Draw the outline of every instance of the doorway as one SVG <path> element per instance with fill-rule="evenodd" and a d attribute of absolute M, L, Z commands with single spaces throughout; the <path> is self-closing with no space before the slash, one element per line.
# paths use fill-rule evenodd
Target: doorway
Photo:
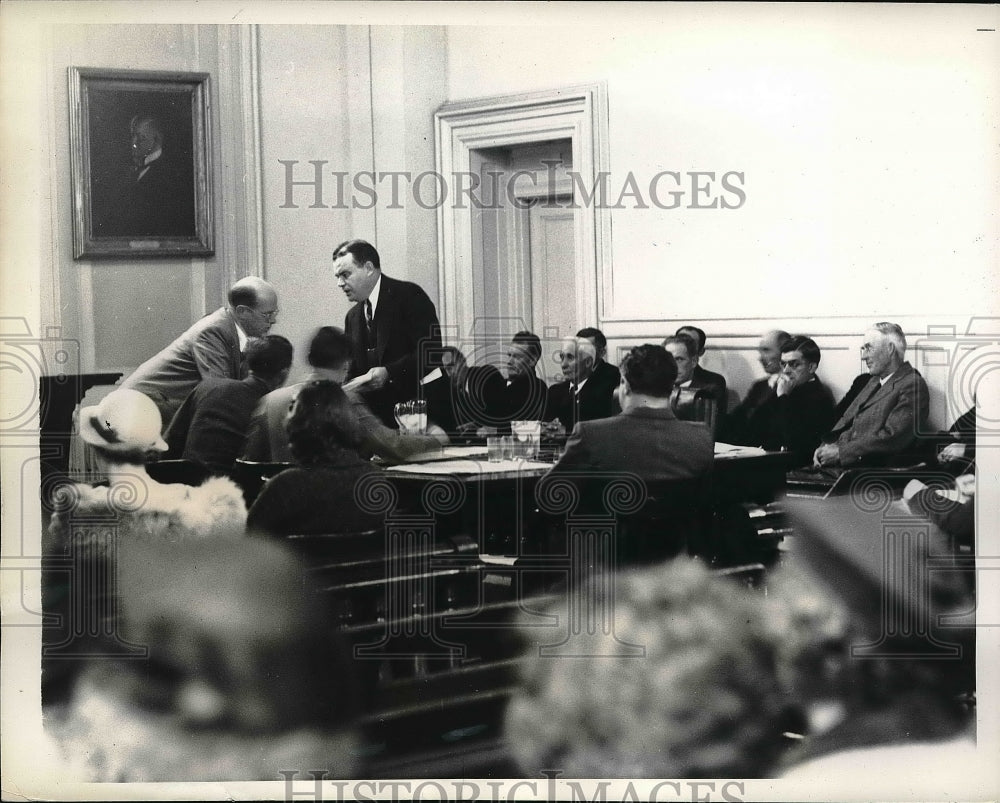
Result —
<path fill-rule="evenodd" d="M 491 171 L 500 171 L 502 203 L 490 203 L 490 191 L 481 196 L 486 205 L 453 202 L 439 206 L 440 315 L 448 340 L 459 346 L 487 341 L 499 345 L 520 328 L 530 328 L 542 337 L 571 334 L 582 326 L 598 324 L 610 290 L 610 210 L 579 200 L 592 190 L 599 175 L 607 171 L 607 108 L 605 87 L 599 84 L 445 104 L 435 115 L 439 167 L 451 199 L 466 198 L 461 189 L 469 184 L 469 174 L 484 187 Z"/>

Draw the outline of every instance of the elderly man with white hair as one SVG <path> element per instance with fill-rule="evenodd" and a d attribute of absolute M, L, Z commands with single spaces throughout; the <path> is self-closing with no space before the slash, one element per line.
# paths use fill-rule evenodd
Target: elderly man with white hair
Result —
<path fill-rule="evenodd" d="M 906 457 L 912 453 L 920 430 L 925 426 L 928 414 L 928 389 L 923 379 L 905 359 L 906 343 L 902 329 L 895 323 L 881 322 L 873 325 L 865 334 L 860 353 L 872 377 L 843 413 L 813 455 L 815 467 L 850 467 L 860 465 L 890 465 L 894 458 Z"/>
<path fill-rule="evenodd" d="M 615 414 L 615 402 L 612 389 L 604 385 L 590 381 L 597 363 L 597 349 L 589 339 L 581 337 L 564 339 L 558 356 L 564 380 L 548 388 L 544 417 L 546 421 L 558 420 L 567 432 L 571 432 L 577 422 L 609 417 Z"/>

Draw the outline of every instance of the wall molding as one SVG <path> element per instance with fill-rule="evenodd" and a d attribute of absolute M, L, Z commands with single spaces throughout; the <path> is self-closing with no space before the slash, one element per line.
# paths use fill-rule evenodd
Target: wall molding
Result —
<path fill-rule="evenodd" d="M 263 263 L 263 229 L 259 65 L 258 25 L 218 26 L 218 87 L 217 98 L 218 118 L 216 145 L 221 156 L 217 173 L 222 191 L 219 196 L 221 212 L 216 219 L 220 229 L 219 238 L 223 242 L 221 271 L 223 288 L 227 288 L 239 278 L 250 275 L 266 278 Z"/>
<path fill-rule="evenodd" d="M 606 87 L 601 83 L 446 103 L 434 115 L 436 142 L 435 167 L 446 187 L 448 200 L 461 197 L 455 175 L 472 170 L 472 151 L 483 148 L 529 144 L 554 139 L 572 140 L 572 164 L 586 187 L 593 187 L 598 173 L 609 170 L 607 126 L 608 116 Z M 474 214 L 470 204 L 445 203 L 438 207 L 438 241 L 441 320 L 463 332 L 471 332 L 475 314 L 472 280 Z M 604 308 L 612 308 L 610 273 L 610 211 L 595 203 L 577 208 L 575 218 L 576 319 L 583 321 L 598 321 Z"/>

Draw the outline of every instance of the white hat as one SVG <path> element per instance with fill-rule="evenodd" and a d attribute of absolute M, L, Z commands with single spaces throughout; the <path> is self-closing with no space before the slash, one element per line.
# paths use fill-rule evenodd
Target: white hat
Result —
<path fill-rule="evenodd" d="M 167 451 L 168 447 L 160 433 L 162 423 L 159 410 L 151 399 L 140 392 L 129 389 L 118 389 L 107 396 L 96 406 L 82 408 L 79 415 L 80 435 L 85 442 L 112 452 L 123 452 L 137 450 Z"/>

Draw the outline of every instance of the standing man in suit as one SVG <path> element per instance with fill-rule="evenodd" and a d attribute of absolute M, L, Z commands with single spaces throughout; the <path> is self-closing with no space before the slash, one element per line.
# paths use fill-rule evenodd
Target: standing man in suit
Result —
<path fill-rule="evenodd" d="M 776 387 L 781 374 L 781 345 L 792 336 L 782 330 L 771 330 L 762 336 L 758 345 L 758 359 L 765 372 L 766 376 L 752 384 L 744 400 L 727 416 L 721 440 L 735 444 L 758 445 L 761 430 L 757 415 L 763 405 L 776 397 Z"/>
<path fill-rule="evenodd" d="M 646 344 L 632 349 L 622 362 L 623 379 L 620 391 L 622 414 L 604 419 L 579 422 L 567 441 L 565 452 L 551 471 L 586 470 L 598 472 L 631 472 L 648 481 L 676 480 L 703 476 L 711 469 L 713 462 L 713 442 L 707 428 L 678 420 L 672 411 L 670 399 L 676 381 L 677 367 L 670 353 L 661 346 Z"/>
<path fill-rule="evenodd" d="M 251 416 L 259 401 L 264 395 L 282 386 L 287 379 L 293 358 L 293 347 L 286 338 L 275 334 L 253 341 L 247 348 L 248 376 L 242 380 L 212 377 L 203 380 L 186 399 L 164 434 L 172 455 L 203 465 L 213 472 L 228 473 L 245 448 Z"/>
<path fill-rule="evenodd" d="M 433 368 L 431 355 L 436 355 L 441 349 L 440 329 L 435 307 L 423 289 L 413 283 L 392 279 L 382 273 L 379 255 L 374 246 L 364 240 L 352 239 L 339 244 L 333 251 L 334 274 L 338 285 L 354 305 L 345 316 L 345 331 L 354 346 L 350 378 L 363 377 L 361 391 L 370 407 L 388 426 L 395 426 L 393 408 L 396 402 L 417 398 L 420 380 Z"/>
<path fill-rule="evenodd" d="M 589 339 L 581 338 L 567 338 L 563 343 L 559 355 L 561 369 L 565 380 L 552 386 L 548 390 L 544 419 L 549 422 L 558 419 L 568 434 L 577 422 L 609 417 L 615 414 L 613 397 L 606 387 L 591 382 L 597 358 L 597 350 Z"/>
<path fill-rule="evenodd" d="M 883 465 L 895 457 L 904 456 L 912 449 L 928 417 L 928 390 L 924 380 L 905 359 L 906 342 L 901 327 L 895 323 L 879 322 L 866 332 L 860 352 L 871 376 L 868 383 L 853 400 L 815 451 L 812 461 L 815 467 L 850 467 L 856 465 Z"/>
<path fill-rule="evenodd" d="M 696 346 L 693 372 L 691 376 L 692 386 L 698 388 L 705 388 L 709 389 L 716 404 L 717 415 L 720 419 L 726 414 L 728 402 L 727 395 L 727 382 L 723 375 L 709 371 L 700 366 L 700 359 L 704 356 L 706 343 L 706 334 L 701 328 L 685 325 L 678 328 L 674 335 L 687 336 L 693 340 Z"/>
<path fill-rule="evenodd" d="M 170 422 L 183 402 L 198 383 L 209 377 L 239 379 L 244 376 L 243 353 L 251 339 L 265 336 L 277 320 L 278 313 L 276 292 L 269 283 L 257 277 L 247 277 L 237 282 L 230 288 L 225 306 L 198 321 L 171 344 L 142 364 L 122 383 L 122 387 L 138 390 L 152 399 L 157 406 L 164 422 Z"/>

